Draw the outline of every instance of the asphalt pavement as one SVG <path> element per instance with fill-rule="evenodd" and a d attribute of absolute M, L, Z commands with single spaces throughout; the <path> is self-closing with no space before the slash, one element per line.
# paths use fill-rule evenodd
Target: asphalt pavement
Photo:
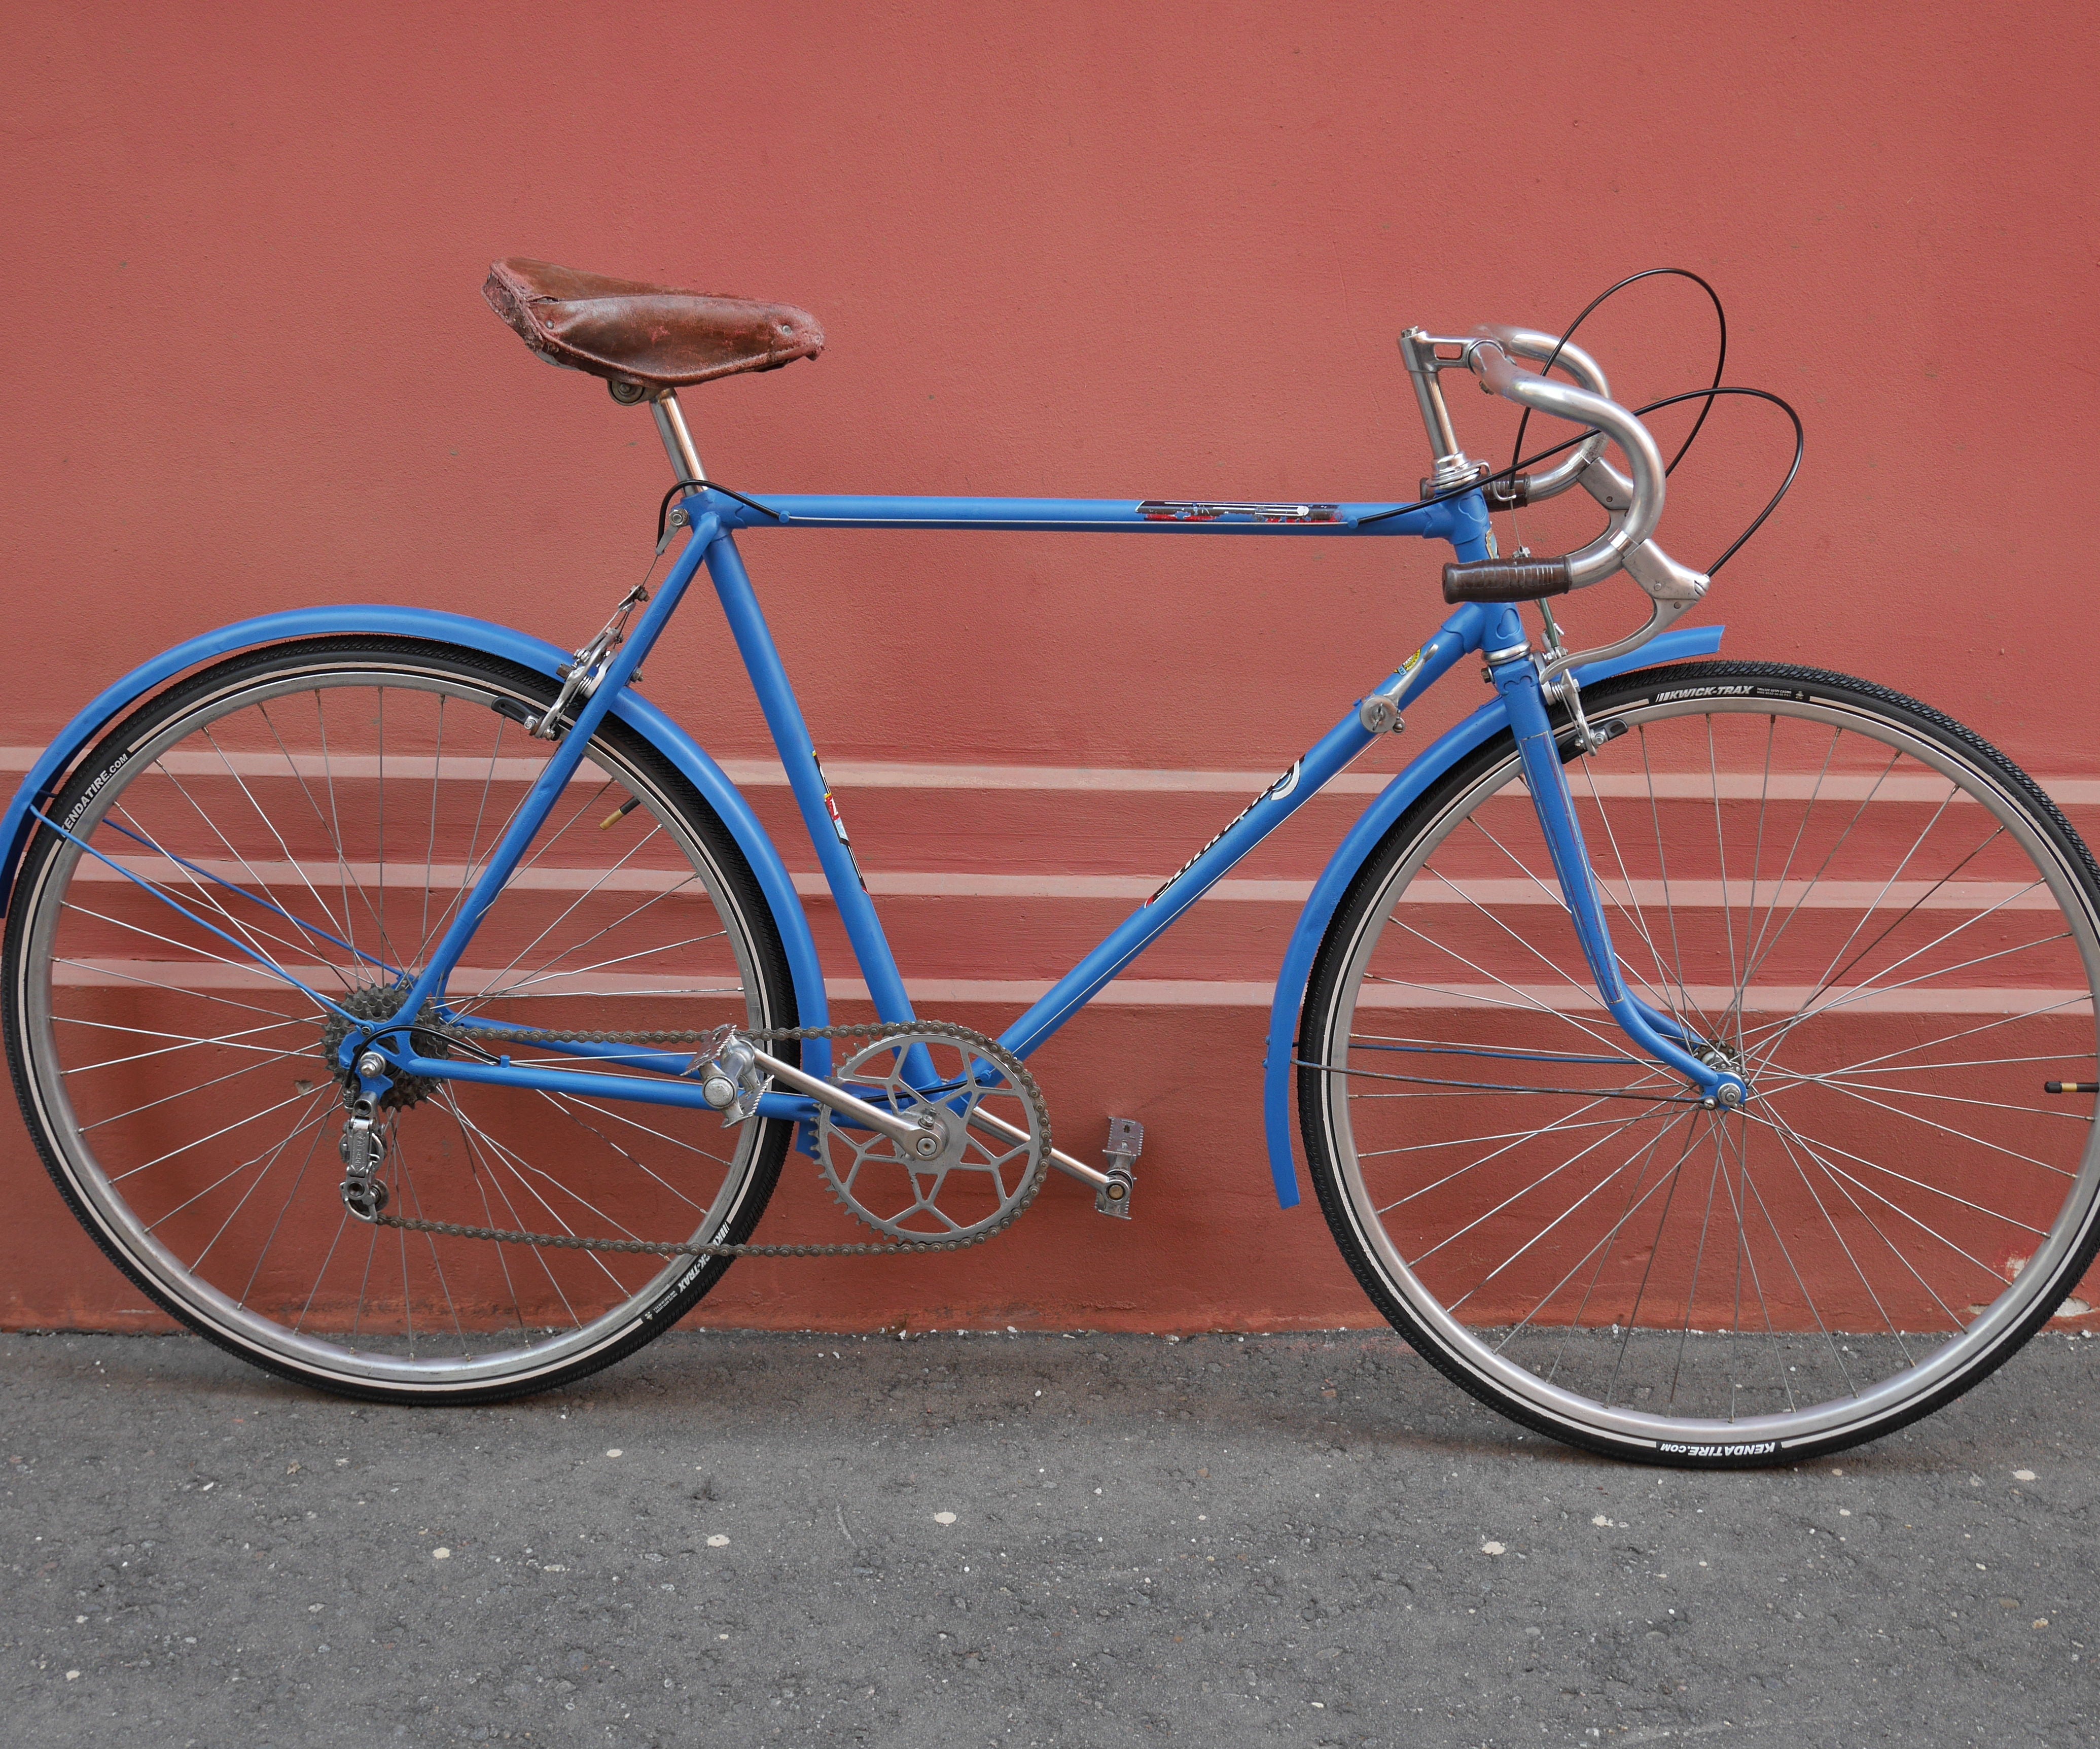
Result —
<path fill-rule="evenodd" d="M 254 1749 L 359 1744 L 991 1746 L 1714 1744 L 2070 1746 L 2100 1741 L 2093 1677 L 2100 1342 L 2052 1332 L 1950 1410 L 1875 1446 L 1793 1470 L 1691 1473 L 1617 1466 L 1524 1434 L 1471 1402 L 1386 1335 L 1160 1338 L 991 1334 L 862 1337 L 680 1333 L 582 1385 L 488 1410 L 411 1410 L 353 1405 L 271 1380 L 196 1340 L 56 1335 L 2 1337 L 0 1737 L 10 1744 Z"/>

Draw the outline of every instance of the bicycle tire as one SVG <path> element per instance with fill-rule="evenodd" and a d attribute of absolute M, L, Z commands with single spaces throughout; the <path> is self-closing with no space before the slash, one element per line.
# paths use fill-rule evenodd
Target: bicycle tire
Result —
<path fill-rule="evenodd" d="M 73 772 L 27 850 L 7 925 L 3 1025 L 23 1115 L 66 1204 L 119 1269 L 165 1311 L 223 1348 L 279 1376 L 351 1397 L 423 1402 L 492 1402 L 563 1384 L 620 1360 L 677 1322 L 722 1279 L 730 1258 L 611 1257 L 387 1231 L 349 1219 L 335 1188 L 343 1096 L 328 1052 L 337 1017 L 312 992 L 369 1018 L 390 1011 L 549 753 L 521 724 L 552 704 L 554 682 L 514 663 L 463 647 L 395 637 L 330 637 L 243 653 L 183 679 L 130 713 Z M 777 925 L 745 857 L 721 819 L 668 757 L 630 727 L 609 718 L 474 937 L 451 986 L 455 1005 L 497 1023 L 633 1028 L 795 1025 L 796 1000 Z M 429 1218 L 603 1236 L 743 1242 L 774 1190 L 793 1125 L 761 1119 L 726 1133 L 714 1114 L 469 1083 L 403 1081 L 382 1115 L 390 1146 L 382 1175 L 395 1209 Z M 573 1069 L 573 1058 L 510 1045 L 503 1049 Z"/>
<path fill-rule="evenodd" d="M 2049 797 L 2002 754 L 1937 711 L 1873 684 L 1806 667 L 1723 661 L 1643 670 L 1585 691 L 1589 722 L 1613 740 L 1582 756 L 1559 715 L 1572 792 L 1627 987 L 1742 1070 L 1753 1089 L 1741 1113 L 1703 1111 L 1676 1075 L 1639 1057 L 1598 1004 L 1506 731 L 1448 771 L 1386 834 L 1344 894 L 1313 968 L 1297 1039 L 1301 1129 L 1321 1208 L 1350 1267 L 1380 1311 L 1432 1365 L 1514 1421 L 1577 1446 L 1646 1462 L 1735 1466 L 1791 1463 L 1880 1437 L 1933 1411 L 1985 1378 L 2049 1321 L 2100 1249 L 2100 1149 L 2089 1099 L 2048 1095 L 2044 1079 L 2091 1080 L 2100 967 L 2100 868 Z"/>

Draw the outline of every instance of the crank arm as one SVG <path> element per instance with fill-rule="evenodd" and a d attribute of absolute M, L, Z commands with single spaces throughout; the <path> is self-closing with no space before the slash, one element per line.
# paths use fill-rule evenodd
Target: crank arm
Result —
<path fill-rule="evenodd" d="M 922 1125 L 861 1099 L 829 1082 L 759 1049 L 753 1053 L 754 1064 L 779 1084 L 899 1143 L 909 1152 L 915 1152 L 914 1144 L 927 1133 Z"/>
<path fill-rule="evenodd" d="M 1112 1182 L 1110 1174 L 1085 1164 L 1053 1147 L 1048 1154 L 1050 1165 L 1101 1192 Z M 969 1115 L 970 1126 L 987 1130 L 1012 1142 L 1026 1142 L 1028 1132 L 979 1107 Z"/>

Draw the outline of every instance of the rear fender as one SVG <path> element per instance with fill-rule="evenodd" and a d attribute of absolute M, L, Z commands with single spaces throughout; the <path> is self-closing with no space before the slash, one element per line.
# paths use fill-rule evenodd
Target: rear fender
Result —
<path fill-rule="evenodd" d="M 1335 912 L 1357 872 L 1396 820 L 1449 769 L 1507 727 L 1506 708 L 1497 698 L 1453 727 L 1410 763 L 1376 798 L 1345 837 L 1316 884 L 1295 925 L 1276 986 L 1264 1064 L 1264 1128 L 1273 1181 L 1281 1207 L 1291 1208 L 1300 1200 L 1295 1172 L 1290 1104 L 1299 1012 L 1313 965 Z M 1585 685 L 1660 664 L 1714 654 L 1720 646 L 1725 626 L 1705 626 L 1666 632 L 1625 657 L 1576 669 L 1577 681 Z"/>
<path fill-rule="evenodd" d="M 31 810 L 44 806 L 112 724 L 165 682 L 191 669 L 245 649 L 317 636 L 377 634 L 455 643 L 503 658 L 551 677 L 570 654 L 540 639 L 495 624 L 431 610 L 386 606 L 308 607 L 242 621 L 203 634 L 157 656 L 104 691 L 68 724 L 33 766 L 0 821 L 0 911 L 4 909 L 37 822 Z M 615 701 L 611 713 L 661 751 L 720 815 L 749 863 L 776 921 L 791 969 L 800 1025 L 815 1027 L 829 1024 L 823 975 L 806 916 L 779 854 L 749 806 L 709 755 L 653 703 L 629 691 Z M 804 1061 L 817 1073 L 828 1071 L 828 1048 L 823 1040 L 805 1041 Z"/>

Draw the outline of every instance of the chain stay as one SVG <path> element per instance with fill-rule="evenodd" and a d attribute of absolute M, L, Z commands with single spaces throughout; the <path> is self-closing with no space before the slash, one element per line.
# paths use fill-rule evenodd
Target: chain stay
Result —
<path fill-rule="evenodd" d="M 374 1210 L 370 1224 L 407 1231 L 554 1248 L 661 1256 L 805 1257 L 897 1256 L 955 1252 L 982 1244 L 1005 1230 L 1030 1206 L 1047 1174 L 1052 1142 L 1047 1102 L 1023 1062 L 993 1039 L 951 1022 L 915 1021 L 817 1027 L 739 1029 L 740 1036 L 766 1043 L 808 1039 L 880 1039 L 922 1033 L 954 1040 L 989 1058 L 1029 1102 L 1036 1119 L 1039 1140 L 1020 1192 L 1007 1212 L 978 1232 L 960 1237 L 910 1243 L 771 1245 L 593 1239 L 572 1234 L 551 1234 L 420 1219 Z M 509 1043 L 704 1044 L 717 1037 L 720 1031 L 629 1031 L 476 1028 L 457 1036 L 467 1044 Z"/>

